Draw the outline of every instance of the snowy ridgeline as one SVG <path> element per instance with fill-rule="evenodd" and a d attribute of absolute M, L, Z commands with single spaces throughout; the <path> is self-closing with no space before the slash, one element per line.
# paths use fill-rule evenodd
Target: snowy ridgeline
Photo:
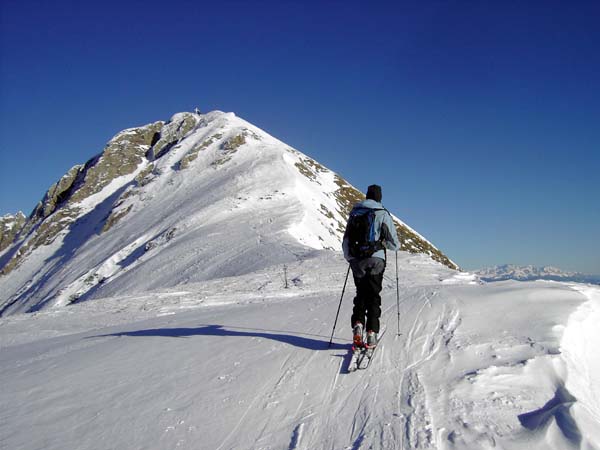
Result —
<path fill-rule="evenodd" d="M 600 331 L 600 288 L 587 285 L 541 282 L 481 284 L 474 275 L 456 273 L 424 256 L 399 255 L 399 317 L 396 313 L 395 261 L 389 262 L 383 290 L 383 339 L 368 370 L 348 374 L 352 286 L 347 287 L 332 348 L 327 347 L 347 267 L 338 252 L 322 252 L 287 266 L 288 288 L 284 289 L 284 271 L 281 263 L 243 275 L 184 284 L 169 289 L 97 299 L 28 315 L 12 315 L 0 320 L 0 438 L 4 449 L 379 449 L 600 449 Z"/>

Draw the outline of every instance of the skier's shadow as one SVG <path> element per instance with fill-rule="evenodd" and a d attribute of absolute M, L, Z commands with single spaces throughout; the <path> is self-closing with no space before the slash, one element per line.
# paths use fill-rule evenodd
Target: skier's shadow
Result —
<path fill-rule="evenodd" d="M 335 350 L 348 349 L 348 345 L 344 344 L 332 343 L 330 347 L 328 340 L 316 338 L 326 338 L 325 336 L 302 333 L 290 334 L 277 330 L 267 330 L 228 326 L 213 324 L 215 325 L 206 325 L 195 328 L 167 328 L 147 329 L 114 333 L 103 335 L 93 337 L 121 336 L 140 337 L 160 337 L 183 338 L 199 336 L 240 337 L 269 339 L 293 346 L 311 350 Z M 314 338 L 304 336 L 316 336 Z"/>

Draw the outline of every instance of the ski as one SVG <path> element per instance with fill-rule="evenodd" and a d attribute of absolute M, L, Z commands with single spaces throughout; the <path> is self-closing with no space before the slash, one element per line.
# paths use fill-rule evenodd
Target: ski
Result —
<path fill-rule="evenodd" d="M 349 373 L 353 372 L 357 370 L 366 370 L 369 366 L 376 350 L 384 335 L 386 330 L 384 329 L 379 338 L 378 346 L 369 348 L 365 346 L 355 347 L 354 344 L 351 348 L 352 353 L 348 368 Z"/>
<path fill-rule="evenodd" d="M 373 347 L 371 348 L 365 348 L 363 352 L 363 354 L 360 360 L 358 365 L 358 369 L 363 370 L 367 369 L 369 366 L 373 357 L 374 352 L 377 347 Z"/>
<path fill-rule="evenodd" d="M 364 347 L 360 346 L 361 347 L 356 347 L 352 344 L 351 351 L 351 358 L 348 367 L 348 373 L 353 372 L 357 370 L 362 359 L 363 355 L 363 351 Z"/>

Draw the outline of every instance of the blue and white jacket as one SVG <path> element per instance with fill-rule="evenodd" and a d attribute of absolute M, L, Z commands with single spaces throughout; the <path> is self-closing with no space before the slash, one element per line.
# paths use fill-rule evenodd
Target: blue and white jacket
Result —
<path fill-rule="evenodd" d="M 400 250 L 400 244 L 394 224 L 390 214 L 387 210 L 385 210 L 381 203 L 371 199 L 368 199 L 358 203 L 353 207 L 353 211 L 357 209 L 365 208 L 372 209 L 381 209 L 375 212 L 375 241 L 380 239 L 382 226 L 384 223 L 389 231 L 387 239 L 384 239 L 383 244 L 388 250 L 395 251 Z M 347 261 L 354 259 L 349 252 L 349 244 L 345 236 L 342 245 L 344 256 Z M 384 250 L 379 250 L 372 255 L 372 257 L 377 257 L 385 260 L 385 254 Z"/>

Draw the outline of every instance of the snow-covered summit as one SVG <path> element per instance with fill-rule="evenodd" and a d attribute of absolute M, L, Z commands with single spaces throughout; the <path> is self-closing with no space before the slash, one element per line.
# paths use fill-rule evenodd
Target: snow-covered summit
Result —
<path fill-rule="evenodd" d="M 522 266 L 510 264 L 505 264 L 482 269 L 476 272 L 483 281 L 494 281 L 515 280 L 520 281 L 543 280 L 600 284 L 600 275 L 592 275 L 576 272 L 564 271 L 558 268 L 550 266 L 536 266 L 530 265 Z"/>
<path fill-rule="evenodd" d="M 0 310 L 2 314 L 35 310 L 49 306 L 59 306 L 90 298 L 143 291 L 252 272 L 265 267 L 296 261 L 316 249 L 339 249 L 348 212 L 354 203 L 363 198 L 361 193 L 334 172 L 232 113 L 215 111 L 205 114 L 177 113 L 167 122 L 160 121 L 119 132 L 108 143 L 103 151 L 83 165 L 76 165 L 51 187 L 8 246 L 0 254 Z M 414 253 L 423 253 L 453 269 L 457 266 L 429 242 L 395 217 L 404 250 Z"/>

